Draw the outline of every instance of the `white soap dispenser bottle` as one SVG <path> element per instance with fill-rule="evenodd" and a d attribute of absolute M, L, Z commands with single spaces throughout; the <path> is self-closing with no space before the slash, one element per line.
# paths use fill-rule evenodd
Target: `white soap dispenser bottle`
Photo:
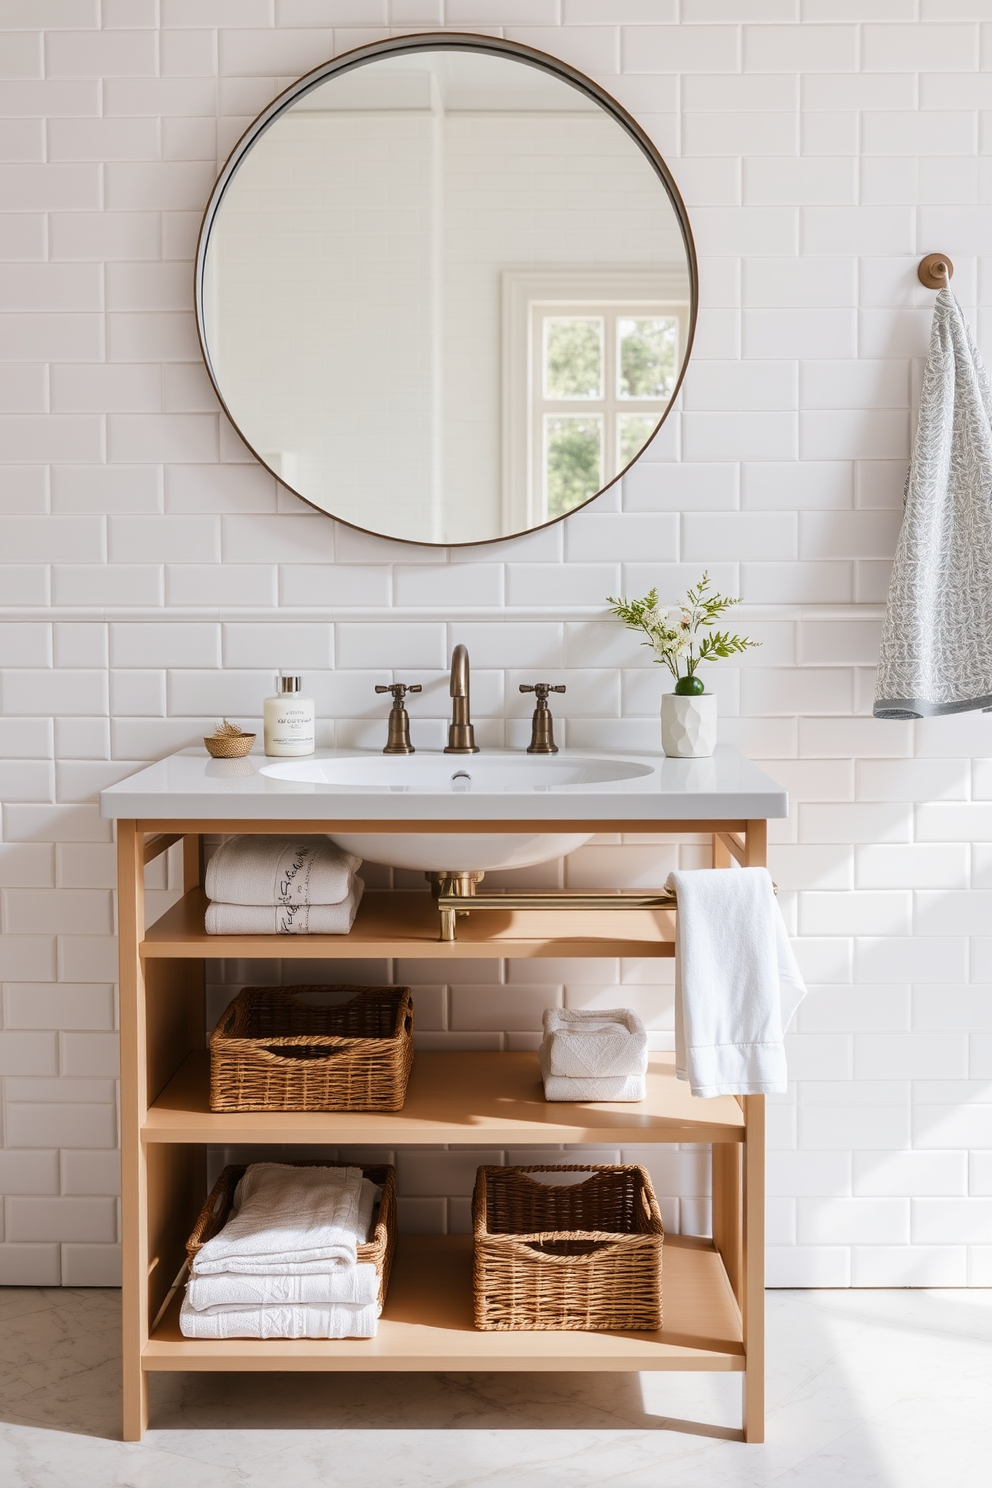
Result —
<path fill-rule="evenodd" d="M 313 700 L 301 695 L 302 679 L 299 675 L 280 675 L 278 694 L 263 701 L 264 751 L 267 756 L 291 757 L 313 754 L 315 746 L 315 710 Z"/>

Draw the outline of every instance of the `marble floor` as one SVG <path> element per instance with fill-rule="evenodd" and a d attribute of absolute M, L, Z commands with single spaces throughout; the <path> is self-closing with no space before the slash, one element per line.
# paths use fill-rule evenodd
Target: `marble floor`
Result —
<path fill-rule="evenodd" d="M 992 1293 L 985 1291 L 777 1291 L 769 1293 L 768 1444 L 747 1447 L 731 1435 L 739 1420 L 740 1382 L 734 1376 L 619 1375 L 158 1375 L 152 1380 L 152 1428 L 140 1446 L 119 1441 L 119 1293 L 109 1290 L 9 1289 L 0 1292 L 0 1483 L 9 1488 L 389 1488 L 717 1488 L 981 1488 L 992 1452 Z"/>

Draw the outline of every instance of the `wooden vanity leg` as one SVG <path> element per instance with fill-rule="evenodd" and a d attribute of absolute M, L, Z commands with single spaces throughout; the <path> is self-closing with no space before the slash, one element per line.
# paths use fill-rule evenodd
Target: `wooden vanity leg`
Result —
<path fill-rule="evenodd" d="M 763 819 L 748 820 L 745 842 L 745 866 L 752 867 L 767 867 L 767 821 Z"/>
<path fill-rule="evenodd" d="M 744 1286 L 743 1307 L 746 1366 L 744 1393 L 744 1433 L 747 1442 L 763 1442 L 765 1434 L 765 1368 L 764 1351 L 765 1315 L 765 1096 L 744 1096 L 745 1138 L 743 1169 L 743 1266 Z M 745 847 L 745 866 L 767 867 L 767 820 L 748 820 Z"/>
<path fill-rule="evenodd" d="M 132 1378 L 125 1372 L 123 1394 L 123 1441 L 140 1442 L 148 1426 L 149 1414 L 149 1374 L 139 1367 Z"/>
<path fill-rule="evenodd" d="M 765 1387 L 764 1369 L 765 1296 L 765 1098 L 762 1094 L 743 1097 L 745 1120 L 745 1139 L 743 1161 L 743 1285 L 742 1308 L 746 1371 L 744 1385 L 743 1422 L 745 1441 L 759 1443 L 764 1441 Z"/>
<path fill-rule="evenodd" d="M 134 820 L 118 821 L 118 909 L 121 1071 L 122 1256 L 123 1430 L 124 1440 L 140 1441 L 148 1420 L 148 1379 L 141 1367 L 141 1353 L 147 1338 L 147 1250 L 145 1223 L 147 1178 L 139 1133 L 145 1113 L 144 1054 L 144 1001 L 140 946 L 144 931 L 144 895 L 143 836 Z"/>

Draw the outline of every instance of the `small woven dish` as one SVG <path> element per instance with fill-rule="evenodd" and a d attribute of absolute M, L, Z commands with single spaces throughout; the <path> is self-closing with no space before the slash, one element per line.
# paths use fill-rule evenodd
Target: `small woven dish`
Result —
<path fill-rule="evenodd" d="M 304 1159 L 287 1165 L 306 1167 L 361 1167 L 364 1176 L 382 1188 L 377 1221 L 371 1239 L 357 1247 L 357 1262 L 370 1262 L 375 1265 L 379 1283 L 379 1305 L 384 1305 L 396 1245 L 397 1229 L 396 1200 L 396 1169 L 389 1165 L 348 1164 L 317 1159 Z M 247 1168 L 245 1164 L 226 1166 L 202 1208 L 186 1246 L 188 1262 L 192 1269 L 197 1254 L 204 1244 L 221 1230 L 230 1216 L 236 1187 Z"/>
<path fill-rule="evenodd" d="M 605 1331 L 658 1330 L 662 1325 L 662 1219 L 647 1172 L 636 1165 L 545 1165 L 529 1167 L 479 1167 L 473 1201 L 475 1326 L 482 1330 L 576 1330 Z M 539 1182 L 541 1174 L 592 1174 L 585 1181 L 566 1184 Z"/>
<path fill-rule="evenodd" d="M 256 737 L 255 733 L 244 733 L 238 726 L 231 724 L 225 719 L 212 736 L 205 736 L 203 742 L 209 754 L 214 758 L 227 759 L 242 758 L 250 752 Z"/>

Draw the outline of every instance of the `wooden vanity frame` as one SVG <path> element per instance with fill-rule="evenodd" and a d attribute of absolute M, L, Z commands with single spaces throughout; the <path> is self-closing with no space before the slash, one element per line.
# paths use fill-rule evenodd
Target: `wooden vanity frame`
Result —
<path fill-rule="evenodd" d="M 674 956 L 672 913 L 647 910 L 576 915 L 528 910 L 467 916 L 452 943 L 438 942 L 438 910 L 428 893 L 368 893 L 349 936 L 206 936 L 203 917 L 202 838 L 209 834 L 292 834 L 302 829 L 299 820 L 119 820 L 117 824 L 120 969 L 124 1440 L 140 1440 L 148 1421 L 148 1375 L 155 1371 L 721 1371 L 743 1375 L 743 1441 L 764 1440 L 764 1096 L 695 1100 L 675 1077 L 670 1055 L 653 1058 L 647 1102 L 593 1106 L 543 1103 L 533 1054 L 418 1054 L 405 1108 L 396 1114 L 212 1114 L 207 1103 L 204 1009 L 205 960 L 232 958 L 285 960 L 395 957 L 439 959 Z M 665 1327 L 657 1333 L 480 1332 L 473 1327 L 469 1284 L 470 1236 L 402 1236 L 379 1335 L 373 1340 L 216 1341 L 183 1339 L 177 1326 L 185 1242 L 206 1195 L 206 1147 L 237 1142 L 326 1145 L 464 1145 L 710 1143 L 712 1147 L 713 1240 L 666 1236 L 663 1265 Z M 766 865 L 766 820 L 594 821 L 555 822 L 555 831 L 712 835 L 714 866 Z M 183 844 L 184 897 L 145 931 L 144 867 L 180 840 Z M 348 832 L 530 832 L 533 821 L 347 822 Z M 309 833 L 332 833 L 344 824 L 319 819 L 304 824 Z"/>

